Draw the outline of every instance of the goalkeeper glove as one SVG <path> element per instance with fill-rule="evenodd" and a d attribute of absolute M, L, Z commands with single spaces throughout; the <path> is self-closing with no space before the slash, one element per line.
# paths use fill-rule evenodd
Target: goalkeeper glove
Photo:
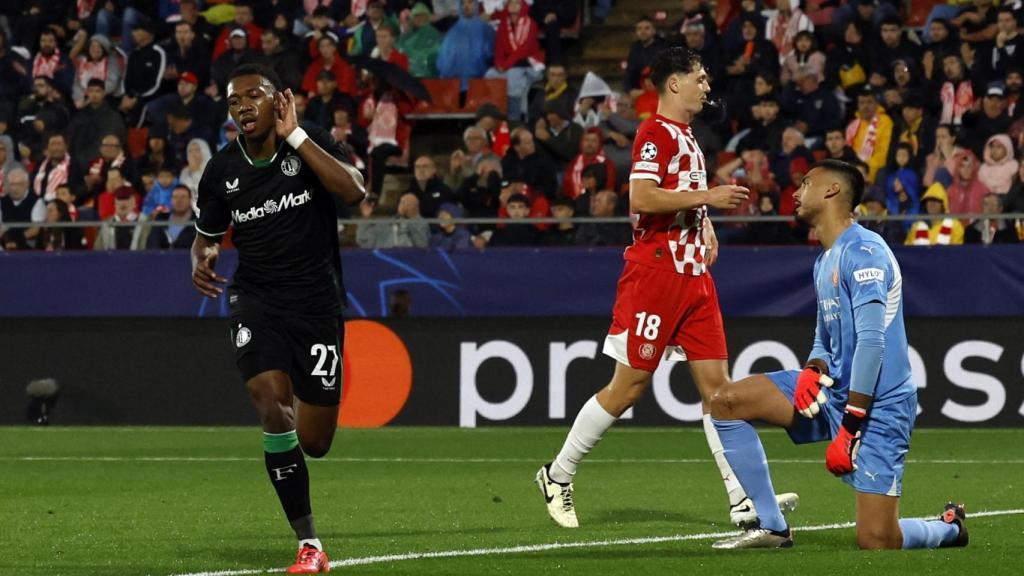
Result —
<path fill-rule="evenodd" d="M 833 380 L 828 376 L 822 373 L 817 367 L 807 366 L 801 372 L 798 377 L 793 399 L 794 406 L 801 415 L 807 418 L 813 418 L 820 413 L 822 405 L 828 400 L 821 386 L 829 388 L 833 385 Z"/>
<path fill-rule="evenodd" d="M 867 413 L 859 408 L 847 406 L 842 423 L 837 432 L 836 436 L 826 450 L 825 461 L 826 468 L 834 475 L 839 476 L 851 473 L 857 469 L 856 459 L 861 437 L 860 427 Z"/>

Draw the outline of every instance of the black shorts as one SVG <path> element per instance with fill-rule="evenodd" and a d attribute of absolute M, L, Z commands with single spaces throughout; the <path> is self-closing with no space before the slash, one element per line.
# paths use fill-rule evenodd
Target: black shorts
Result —
<path fill-rule="evenodd" d="M 335 406 L 340 403 L 343 383 L 342 357 L 344 337 L 344 325 L 339 316 L 319 317 L 285 316 L 251 311 L 239 312 L 231 316 L 231 336 L 235 351 L 236 363 L 244 382 L 268 370 L 280 370 L 289 375 L 295 396 L 306 403 L 321 406 Z"/>

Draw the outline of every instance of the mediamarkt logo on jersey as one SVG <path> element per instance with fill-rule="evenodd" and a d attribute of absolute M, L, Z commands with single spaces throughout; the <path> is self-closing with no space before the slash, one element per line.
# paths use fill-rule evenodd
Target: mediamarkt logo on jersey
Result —
<path fill-rule="evenodd" d="M 278 201 L 268 200 L 260 207 L 255 206 L 243 213 L 237 209 L 232 212 L 232 218 L 235 223 L 242 223 L 257 220 L 264 217 L 293 207 L 300 206 L 311 200 L 311 193 L 308 189 L 300 194 L 294 193 L 282 196 Z"/>

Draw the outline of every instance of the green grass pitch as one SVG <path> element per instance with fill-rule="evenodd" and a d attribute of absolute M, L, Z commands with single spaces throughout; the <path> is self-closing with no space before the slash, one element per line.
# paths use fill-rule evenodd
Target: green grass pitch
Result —
<path fill-rule="evenodd" d="M 819 528 L 853 519 L 853 491 L 823 470 L 824 445 L 796 447 L 779 431 L 762 431 L 777 491 L 799 491 L 802 506 L 791 518 L 797 544 L 792 550 L 727 552 L 710 549 L 711 538 L 691 536 L 728 531 L 725 494 L 699 428 L 649 429 L 619 427 L 610 431 L 576 476 L 577 509 L 582 528 L 563 530 L 549 520 L 533 480 L 536 469 L 556 452 L 566 432 L 565 428 L 390 428 L 374 430 L 339 430 L 329 457 L 310 463 L 313 505 L 319 531 L 333 562 L 360 558 L 362 563 L 332 569 L 338 574 L 584 574 L 588 575 L 735 574 L 883 575 L 902 574 L 1024 574 L 1024 511 L 969 519 L 971 546 L 966 549 L 865 553 L 855 550 L 853 528 Z M 255 428 L 0 428 L 0 458 L 3 523 L 0 540 L 0 575 L 256 574 L 285 567 L 294 557 L 294 541 L 265 473 L 259 429 Z M 903 516 L 936 516 L 949 498 L 965 501 L 970 512 L 1024 509 L 1024 430 L 919 430 L 914 433 L 902 499 Z M 605 542 L 601 544 L 525 551 L 493 550 L 518 546 Z M 409 558 L 410 553 L 478 550 L 461 557 Z M 680 538 L 628 543 L 614 541 L 674 536 Z M 395 561 L 372 558 L 389 555 L 407 555 Z"/>

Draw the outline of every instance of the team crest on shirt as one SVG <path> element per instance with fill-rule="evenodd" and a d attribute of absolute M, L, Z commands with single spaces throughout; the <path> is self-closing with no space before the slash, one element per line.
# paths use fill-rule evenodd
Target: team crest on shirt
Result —
<path fill-rule="evenodd" d="M 281 162 L 281 169 L 284 174 L 288 176 L 294 176 L 298 174 L 302 165 L 301 161 L 297 156 L 289 155 Z"/>
<path fill-rule="evenodd" d="M 240 326 L 236 334 L 236 347 L 240 348 L 243 347 L 251 341 L 251 331 L 246 327 Z"/>
<path fill-rule="evenodd" d="M 839 275 L 838 268 L 837 268 L 833 270 L 832 275 L 832 281 L 833 285 L 837 287 L 839 284 Z"/>
<path fill-rule="evenodd" d="M 658 149 L 656 145 L 652 142 L 648 141 L 643 144 L 640 151 L 640 158 L 645 161 L 650 161 L 656 158 L 658 153 Z"/>
<path fill-rule="evenodd" d="M 642 359 L 647 360 L 651 360 L 655 357 L 656 348 L 653 344 L 649 343 L 642 343 L 639 348 L 639 354 Z"/>

